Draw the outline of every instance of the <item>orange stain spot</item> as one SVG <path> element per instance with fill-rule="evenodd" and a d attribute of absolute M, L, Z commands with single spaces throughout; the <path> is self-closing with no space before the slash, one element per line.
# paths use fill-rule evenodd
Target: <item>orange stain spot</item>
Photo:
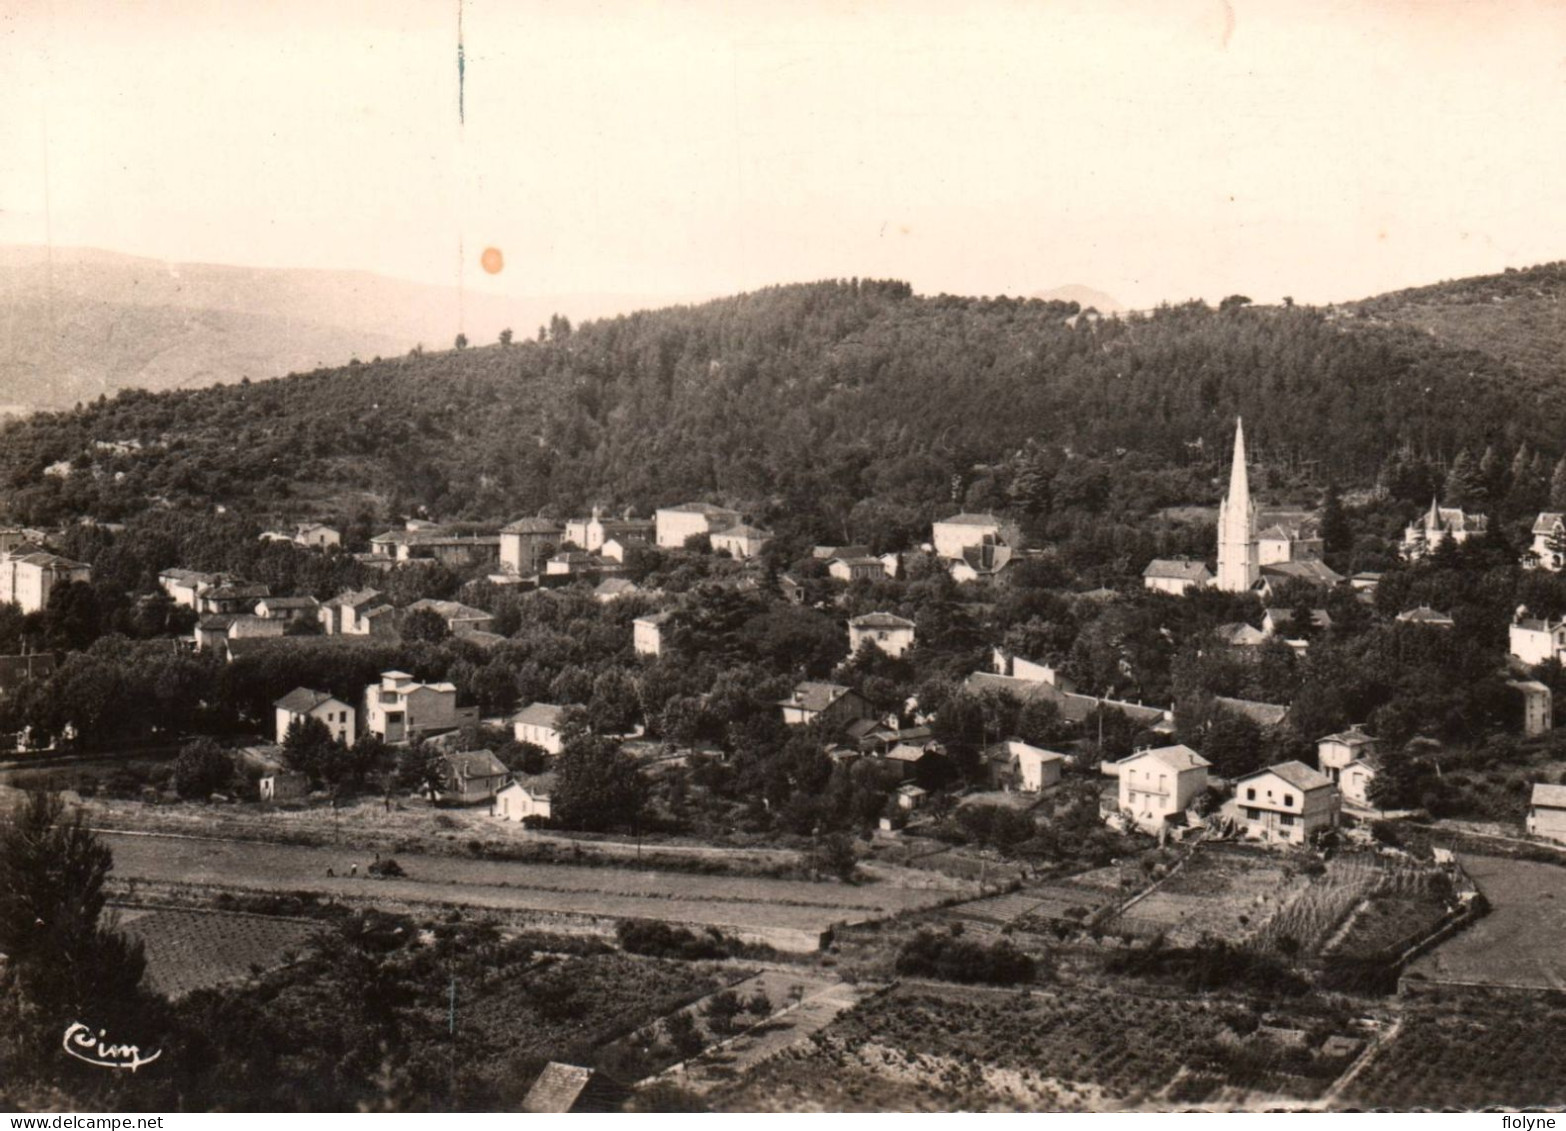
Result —
<path fill-rule="evenodd" d="M 488 247 L 482 253 L 480 262 L 484 271 L 493 275 L 503 270 L 504 264 L 503 254 L 498 248 Z"/>

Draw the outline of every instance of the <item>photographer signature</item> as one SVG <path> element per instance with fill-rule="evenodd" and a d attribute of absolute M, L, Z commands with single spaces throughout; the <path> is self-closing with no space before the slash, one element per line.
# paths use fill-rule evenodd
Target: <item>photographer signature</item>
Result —
<path fill-rule="evenodd" d="M 88 1064 L 113 1069 L 128 1069 L 134 1073 L 139 1067 L 155 1062 L 161 1055 L 161 1050 L 153 1051 L 149 1056 L 142 1056 L 139 1046 L 110 1044 L 104 1040 L 106 1033 L 101 1029 L 94 1038 L 90 1026 L 77 1022 L 69 1026 L 64 1035 L 63 1047 L 67 1054 Z"/>

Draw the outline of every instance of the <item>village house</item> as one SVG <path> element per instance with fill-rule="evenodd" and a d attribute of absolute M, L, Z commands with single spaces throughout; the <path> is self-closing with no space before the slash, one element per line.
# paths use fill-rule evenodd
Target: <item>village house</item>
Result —
<path fill-rule="evenodd" d="M 1213 575 L 1204 562 L 1181 558 L 1177 559 L 1154 559 L 1143 571 L 1144 588 L 1151 591 L 1183 596 L 1196 589 L 1204 588 L 1212 583 Z"/>
<path fill-rule="evenodd" d="M 645 545 L 653 541 L 656 526 L 653 520 L 633 518 L 628 508 L 620 518 L 604 518 L 600 508 L 594 506 L 590 517 L 568 519 L 564 525 L 564 540 L 579 549 L 599 554 L 608 542 L 614 541 L 623 549 L 631 545 Z"/>
<path fill-rule="evenodd" d="M 928 791 L 919 785 L 910 782 L 900 785 L 895 792 L 896 802 L 899 808 L 904 811 L 915 811 L 923 807 L 928 797 Z"/>
<path fill-rule="evenodd" d="M 349 746 L 355 741 L 355 709 L 326 692 L 299 687 L 275 702 L 275 742 L 282 744 L 290 726 L 295 722 L 310 718 L 318 719 L 326 726 L 333 739 Z"/>
<path fill-rule="evenodd" d="M 272 803 L 300 800 L 309 794 L 309 776 L 301 772 L 280 770 L 261 777 L 258 781 L 258 797 L 261 802 Z"/>
<path fill-rule="evenodd" d="M 818 544 L 812 547 L 812 558 L 818 561 L 829 562 L 836 558 L 846 559 L 874 557 L 870 546 L 856 544 L 840 546 Z"/>
<path fill-rule="evenodd" d="M 257 603 L 270 595 L 270 587 L 261 583 L 232 582 L 207 588 L 199 597 L 199 611 L 208 614 L 249 614 L 255 611 Z"/>
<path fill-rule="evenodd" d="M 688 537 L 701 535 L 710 536 L 717 531 L 740 525 L 744 516 L 735 510 L 703 502 L 697 502 L 656 509 L 655 518 L 655 541 L 658 548 L 673 549 L 683 548 Z"/>
<path fill-rule="evenodd" d="M 1545 684 L 1537 680 L 1510 680 L 1507 684 L 1518 700 L 1519 709 L 1518 715 L 1523 733 L 1527 737 L 1536 737 L 1553 730 L 1553 697 L 1551 689 Z"/>
<path fill-rule="evenodd" d="M 1059 783 L 1066 759 L 1065 755 L 1034 746 L 1018 740 L 1009 740 L 988 746 L 980 756 L 988 771 L 991 784 L 997 789 L 1031 793 L 1039 792 Z"/>
<path fill-rule="evenodd" d="M 378 735 L 388 743 L 397 743 L 456 729 L 472 718 L 476 721 L 476 711 L 460 712 L 456 705 L 456 686 L 449 682 L 429 684 L 418 682 L 408 673 L 396 671 L 382 672 L 380 683 L 367 686 L 364 730 Z"/>
<path fill-rule="evenodd" d="M 991 514 L 960 513 L 932 524 L 932 544 L 935 554 L 942 559 L 959 560 L 963 558 L 965 550 L 987 544 L 994 545 L 1002 541 L 1000 520 Z"/>
<path fill-rule="evenodd" d="M 1341 785 L 1342 772 L 1355 762 L 1373 758 L 1378 751 L 1378 740 L 1364 731 L 1360 724 L 1352 724 L 1348 730 L 1330 735 L 1317 740 L 1317 756 L 1319 770 L 1332 781 Z"/>
<path fill-rule="evenodd" d="M 1014 552 L 1010 546 L 1002 542 L 987 541 L 982 544 L 965 548 L 959 556 L 948 561 L 948 571 L 953 580 L 959 583 L 985 580 L 1003 582 L 1007 572 L 1015 560 Z"/>
<path fill-rule="evenodd" d="M 222 583 L 224 579 L 221 575 L 171 567 L 159 574 L 159 585 L 175 604 L 195 610 L 199 609 L 201 595 L 214 586 Z"/>
<path fill-rule="evenodd" d="M 1341 803 L 1339 791 L 1330 778 L 1299 761 L 1289 761 L 1242 777 L 1236 783 L 1236 811 L 1247 835 L 1269 842 L 1303 844 L 1318 829 L 1336 827 Z"/>
<path fill-rule="evenodd" d="M 795 576 L 789 573 L 783 573 L 778 578 L 780 596 L 786 601 L 795 605 L 804 605 L 807 596 L 804 584 Z"/>
<path fill-rule="evenodd" d="M 511 720 L 515 741 L 535 745 L 552 754 L 560 754 L 563 749 L 563 731 L 566 708 L 558 705 L 535 702 L 513 714 Z"/>
<path fill-rule="evenodd" d="M 1222 643 L 1230 647 L 1244 649 L 1252 649 L 1259 648 L 1267 642 L 1269 634 L 1244 622 L 1234 622 L 1221 625 L 1213 630 L 1213 635 Z"/>
<path fill-rule="evenodd" d="M 1186 811 L 1198 795 L 1207 789 L 1209 761 L 1184 744 L 1140 750 L 1112 764 L 1118 779 L 1118 808 L 1142 831 L 1156 834 L 1166 826 L 1170 819 Z"/>
<path fill-rule="evenodd" d="M 417 611 L 431 611 L 443 620 L 452 636 L 462 636 L 471 633 L 485 633 L 490 631 L 494 619 L 491 613 L 453 601 L 426 598 L 413 602 L 403 612 L 405 616 Z"/>
<path fill-rule="evenodd" d="M 1262 729 L 1271 729 L 1279 727 L 1286 721 L 1289 710 L 1288 706 L 1219 696 L 1213 699 L 1214 706 L 1228 712 L 1248 719 Z"/>
<path fill-rule="evenodd" d="M 1558 573 L 1566 563 L 1566 515 L 1559 512 L 1540 512 L 1531 529 L 1532 540 L 1529 550 L 1524 556 L 1524 564 L 1530 568 L 1539 568 Z"/>
<path fill-rule="evenodd" d="M 1254 589 L 1266 602 L 1275 599 L 1281 587 L 1287 583 L 1297 581 L 1325 589 L 1329 589 L 1343 583 L 1345 579 L 1321 560 L 1309 559 L 1258 566 L 1258 571 L 1260 579 Z"/>
<path fill-rule="evenodd" d="M 0 601 L 16 605 L 25 613 L 41 612 L 48 606 L 50 598 L 56 587 L 72 582 L 87 583 L 91 581 L 91 566 L 47 552 L 0 552 Z"/>
<path fill-rule="evenodd" d="M 287 622 L 312 623 L 319 619 L 320 603 L 312 595 L 301 597 L 267 597 L 257 602 L 254 610 L 256 615 L 264 619 L 279 620 Z"/>
<path fill-rule="evenodd" d="M 532 818 L 548 821 L 552 815 L 551 797 L 556 788 L 557 775 L 553 773 L 520 776 L 499 790 L 493 799 L 491 815 L 502 819 L 519 822 Z"/>
<path fill-rule="evenodd" d="M 1562 655 L 1566 650 L 1566 621 L 1541 620 L 1520 615 L 1509 625 L 1509 654 L 1526 666 L 1532 667 Z"/>
<path fill-rule="evenodd" d="M 881 559 L 867 555 L 849 557 L 835 556 L 827 562 L 827 573 L 834 579 L 846 582 L 883 580 L 887 575 Z"/>
<path fill-rule="evenodd" d="M 852 618 L 848 623 L 849 646 L 851 655 L 856 655 L 866 643 L 872 643 L 883 653 L 892 658 L 900 657 L 915 644 L 915 625 L 913 621 L 886 612 L 874 612 Z"/>
<path fill-rule="evenodd" d="M 0 699 L 15 691 L 22 683 L 33 680 L 43 681 L 54 672 L 56 667 L 56 658 L 54 652 L 31 652 L 18 655 L 0 656 Z"/>
<path fill-rule="evenodd" d="M 600 603 L 607 603 L 638 594 L 642 591 L 640 587 L 626 577 L 611 577 L 603 580 L 593 589 L 594 598 Z"/>
<path fill-rule="evenodd" d="M 372 555 L 401 562 L 424 560 L 433 560 L 454 568 L 462 568 L 500 561 L 501 538 L 499 534 L 461 533 L 446 530 L 436 525 L 410 522 L 403 529 L 384 532 L 370 539 Z"/>
<path fill-rule="evenodd" d="M 1264 612 L 1262 631 L 1267 636 L 1283 636 L 1291 634 L 1295 615 L 1294 610 L 1282 608 L 1269 608 Z M 1331 628 L 1333 622 L 1329 612 L 1323 608 L 1309 610 L 1310 627 L 1315 631 L 1323 632 Z"/>
<path fill-rule="evenodd" d="M 709 536 L 713 552 L 727 552 L 734 560 L 749 560 L 760 556 L 774 537 L 772 532 L 758 527 L 741 523 L 714 532 Z"/>
<path fill-rule="evenodd" d="M 195 631 L 195 647 L 198 652 L 215 651 L 226 659 L 230 657 L 228 646 L 233 640 L 280 637 L 286 633 L 286 621 L 262 618 L 251 614 L 212 614 L 204 617 L 198 621 Z"/>
<path fill-rule="evenodd" d="M 651 656 L 658 656 L 662 654 L 666 645 L 665 635 L 667 627 L 673 616 L 672 611 L 665 611 L 636 618 L 633 622 L 633 648 L 638 655 Z"/>
<path fill-rule="evenodd" d="M 535 575 L 541 572 L 543 563 L 556 552 L 565 540 L 564 525 L 556 520 L 537 517 L 530 517 L 517 520 L 501 528 L 499 536 L 499 561 L 506 571 L 520 575 Z"/>
<path fill-rule="evenodd" d="M 1426 627 L 1451 629 L 1454 625 L 1454 620 L 1447 614 L 1439 612 L 1426 605 L 1398 613 L 1395 620 L 1399 623 L 1420 625 Z"/>
<path fill-rule="evenodd" d="M 1532 787 L 1530 806 L 1525 825 L 1526 831 L 1530 835 L 1566 843 L 1566 785 L 1555 785 L 1544 783 L 1535 783 Z"/>
<path fill-rule="evenodd" d="M 1372 571 L 1362 571 L 1354 574 L 1350 577 L 1349 582 L 1352 588 L 1363 597 L 1373 596 L 1384 575 L 1382 572 Z"/>
<path fill-rule="evenodd" d="M 916 744 L 898 742 L 878 757 L 889 765 L 897 767 L 901 781 L 913 780 L 930 782 L 937 766 L 944 758 L 944 750 L 936 743 Z"/>
<path fill-rule="evenodd" d="M 319 612 L 324 633 L 328 635 L 372 635 L 372 626 L 364 617 L 370 610 L 383 607 L 390 607 L 388 599 L 379 591 L 372 589 L 346 591 L 326 601 Z"/>
<path fill-rule="evenodd" d="M 1429 510 L 1405 529 L 1401 548 L 1405 558 L 1412 561 L 1436 550 L 1449 539 L 1456 544 L 1462 544 L 1472 537 L 1484 534 L 1488 528 L 1488 519 L 1486 515 L 1466 513 L 1457 507 L 1442 507 L 1433 499 Z"/>
<path fill-rule="evenodd" d="M 1175 729 L 1173 710 L 1166 708 L 1081 694 L 1042 680 L 1016 678 L 988 672 L 975 672 L 966 677 L 962 688 L 970 692 L 998 691 L 1022 704 L 1039 698 L 1054 703 L 1064 721 L 1081 724 L 1100 709 L 1117 711 L 1140 728 L 1161 735 L 1172 735 Z"/>
<path fill-rule="evenodd" d="M 1269 510 L 1258 513 L 1258 562 L 1260 566 L 1319 559 L 1323 551 L 1323 543 L 1319 533 L 1319 521 L 1313 513 L 1301 511 L 1277 511 Z"/>
<path fill-rule="evenodd" d="M 342 536 L 340 531 L 328 525 L 320 523 L 306 523 L 298 526 L 292 539 L 295 544 L 309 548 L 320 549 L 341 546 Z"/>
<path fill-rule="evenodd" d="M 491 801 L 506 783 L 510 776 L 509 771 L 489 749 L 449 753 L 441 756 L 438 762 L 439 800 L 468 804 Z"/>
<path fill-rule="evenodd" d="M 1043 682 L 1067 692 L 1075 691 L 1075 685 L 1061 673 L 1056 663 L 1044 663 L 1024 658 L 997 646 L 992 649 L 992 670 L 996 674 L 1026 681 Z"/>
<path fill-rule="evenodd" d="M 859 719 L 872 717 L 873 713 L 869 705 L 858 693 L 847 687 L 827 682 L 807 681 L 797 684 L 791 697 L 779 702 L 784 722 L 789 725 L 807 725 L 818 722 L 831 731 L 840 729 Z"/>

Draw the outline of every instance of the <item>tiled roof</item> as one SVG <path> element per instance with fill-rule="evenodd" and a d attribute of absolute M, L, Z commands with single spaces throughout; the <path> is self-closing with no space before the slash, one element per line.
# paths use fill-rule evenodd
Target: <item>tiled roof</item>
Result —
<path fill-rule="evenodd" d="M 562 706 L 535 702 L 515 713 L 511 718 L 512 723 L 557 728 L 566 709 Z"/>
<path fill-rule="evenodd" d="M 1532 788 L 1531 801 L 1532 805 L 1552 808 L 1566 808 L 1566 785 L 1555 785 L 1544 783 L 1535 783 Z"/>
<path fill-rule="evenodd" d="M 1532 534 L 1549 534 L 1557 524 L 1566 525 L 1566 514 L 1559 512 L 1540 512 L 1532 528 Z"/>
<path fill-rule="evenodd" d="M 1176 772 L 1192 769 L 1209 767 L 1211 763 L 1194 750 L 1182 744 L 1139 751 L 1119 760 L 1118 765 L 1125 765 L 1143 758 L 1153 758 Z"/>
<path fill-rule="evenodd" d="M 467 778 L 503 776 L 509 772 L 492 751 L 485 749 L 447 754 L 441 760 L 453 775 Z"/>
<path fill-rule="evenodd" d="M 846 694 L 850 693 L 851 689 L 845 686 L 823 682 L 806 681 L 796 685 L 795 694 L 792 698 L 782 701 L 782 705 L 799 707 L 807 711 L 816 712 L 824 711 Z"/>
<path fill-rule="evenodd" d="M 1263 727 L 1279 726 L 1287 716 L 1289 708 L 1285 706 L 1225 697 L 1215 697 L 1214 703 L 1223 709 L 1247 718 Z"/>
<path fill-rule="evenodd" d="M 911 629 L 915 628 L 914 622 L 890 613 L 880 612 L 874 612 L 856 617 L 850 620 L 849 624 L 854 627 L 861 628 Z"/>
<path fill-rule="evenodd" d="M 294 714 L 304 714 L 335 698 L 330 693 L 299 687 L 275 702 L 274 706 Z"/>
<path fill-rule="evenodd" d="M 526 517 L 517 520 L 501 528 L 501 534 L 520 534 L 557 535 L 564 532 L 564 524 L 556 520 L 537 517 Z"/>
<path fill-rule="evenodd" d="M 1199 582 L 1209 579 L 1212 575 L 1204 562 L 1185 559 L 1155 559 L 1144 569 L 1143 578 L 1186 580 Z"/>
<path fill-rule="evenodd" d="M 1288 761 L 1249 774 L 1237 780 L 1247 781 L 1270 773 L 1280 778 L 1288 784 L 1304 792 L 1332 786 L 1331 779 L 1300 761 Z"/>
<path fill-rule="evenodd" d="M 994 515 L 986 513 L 960 513 L 950 517 L 938 520 L 937 525 L 999 526 L 999 522 Z"/>

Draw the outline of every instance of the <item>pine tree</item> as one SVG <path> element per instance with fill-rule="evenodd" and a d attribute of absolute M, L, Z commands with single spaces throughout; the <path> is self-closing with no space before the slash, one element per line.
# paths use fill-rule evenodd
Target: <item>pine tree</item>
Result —
<path fill-rule="evenodd" d="M 1487 447 L 1478 465 L 1478 476 L 1486 500 L 1499 500 L 1505 497 L 1507 486 L 1507 470 L 1493 444 Z"/>
<path fill-rule="evenodd" d="M 1446 505 L 1466 509 L 1477 507 L 1484 501 L 1484 487 L 1478 464 L 1465 448 L 1452 464 L 1445 481 L 1444 498 Z"/>
<path fill-rule="evenodd" d="M 1552 511 L 1566 511 L 1566 455 L 1555 464 L 1550 482 L 1549 506 Z"/>
<path fill-rule="evenodd" d="M 1328 485 L 1323 506 L 1320 528 L 1324 554 L 1331 561 L 1339 561 L 1352 550 L 1353 534 L 1342 505 L 1338 486 L 1334 483 Z"/>

